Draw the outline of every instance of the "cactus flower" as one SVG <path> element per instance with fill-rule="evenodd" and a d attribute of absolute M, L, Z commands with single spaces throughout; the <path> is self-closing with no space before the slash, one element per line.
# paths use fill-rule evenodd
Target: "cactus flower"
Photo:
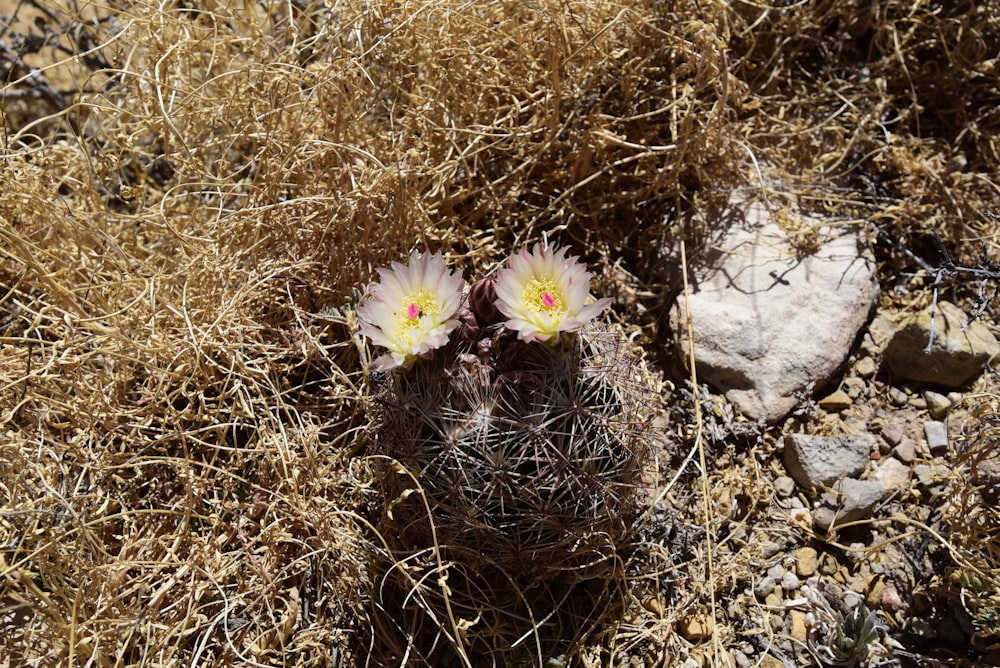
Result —
<path fill-rule="evenodd" d="M 509 258 L 507 266 L 499 270 L 495 284 L 497 309 L 508 318 L 505 325 L 516 332 L 523 341 L 554 341 L 561 332 L 576 332 L 585 324 L 600 314 L 613 300 L 607 298 L 588 304 L 591 275 L 576 256 L 565 258 L 566 248 L 560 249 L 537 243 L 530 253 L 527 247 Z"/>
<path fill-rule="evenodd" d="M 389 352 L 375 360 L 371 367 L 375 370 L 384 370 L 403 365 L 445 344 L 451 331 L 459 325 L 456 314 L 460 305 L 464 283 L 461 275 L 449 270 L 440 254 L 418 253 L 414 250 L 406 267 L 397 262 L 391 262 L 391 269 L 378 269 L 382 281 L 369 286 L 369 296 L 357 309 L 361 333 L 370 338 L 374 344 L 387 348 Z"/>

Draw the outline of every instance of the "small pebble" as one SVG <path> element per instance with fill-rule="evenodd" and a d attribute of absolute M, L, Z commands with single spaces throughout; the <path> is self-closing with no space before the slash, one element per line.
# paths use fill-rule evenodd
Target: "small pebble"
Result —
<path fill-rule="evenodd" d="M 817 572 L 818 566 L 818 555 L 816 550 L 811 547 L 803 547 L 795 553 L 796 572 L 799 577 L 804 578 L 808 578 Z"/>
<path fill-rule="evenodd" d="M 678 624 L 678 631 L 682 637 L 692 642 L 701 642 L 711 637 L 714 632 L 714 621 L 709 615 L 701 613 L 687 616 L 681 619 Z"/>
<path fill-rule="evenodd" d="M 807 529 L 813 525 L 813 519 L 810 512 L 807 508 L 803 507 L 801 503 L 797 497 L 792 497 L 789 504 L 795 506 L 789 513 L 788 521 L 791 526 L 803 529 Z"/>
<path fill-rule="evenodd" d="M 902 426 L 894 422 L 890 422 L 882 426 L 881 435 L 890 446 L 896 446 L 901 442 L 905 435 Z"/>
<path fill-rule="evenodd" d="M 773 592 L 776 586 L 776 581 L 768 575 L 756 583 L 753 589 L 755 596 L 760 599 L 764 599 Z"/>
<path fill-rule="evenodd" d="M 870 332 L 865 332 L 859 347 L 859 353 L 865 357 L 873 358 L 879 355 L 881 351 L 881 347 L 874 338 Z"/>
<path fill-rule="evenodd" d="M 781 585 L 783 591 L 790 592 L 798 590 L 801 585 L 799 578 L 794 572 L 785 572 L 781 579 Z"/>
<path fill-rule="evenodd" d="M 774 488 L 778 495 L 783 498 L 786 498 L 790 496 L 794 493 L 795 483 L 791 477 L 785 476 L 778 476 L 774 482 Z"/>
<path fill-rule="evenodd" d="M 738 668 L 749 668 L 752 664 L 748 656 L 738 649 L 733 649 L 731 653 L 733 661 Z"/>
<path fill-rule="evenodd" d="M 948 451 L 948 440 L 947 429 L 945 423 L 938 421 L 929 421 L 924 423 L 924 432 L 928 447 L 932 455 L 942 454 Z"/>
<path fill-rule="evenodd" d="M 853 403 L 851 397 L 845 392 L 839 389 L 817 401 L 819 407 L 825 411 L 830 412 L 839 412 L 850 407 Z"/>
<path fill-rule="evenodd" d="M 875 575 L 869 582 L 866 595 L 866 604 L 869 609 L 874 609 L 881 603 L 885 589 L 885 584 L 881 577 Z"/>
<path fill-rule="evenodd" d="M 946 481 L 949 473 L 948 467 L 938 463 L 930 464 L 919 464 L 913 467 L 913 474 L 917 479 L 920 486 L 926 489 L 930 489 Z"/>
<path fill-rule="evenodd" d="M 907 437 L 902 439 L 893 449 L 892 454 L 902 462 L 908 464 L 913 462 L 916 454 L 917 444 L 913 439 Z"/>
<path fill-rule="evenodd" d="M 848 610 L 851 610 L 859 607 L 863 599 L 861 594 L 850 589 L 849 591 L 845 592 L 842 598 L 843 602 Z"/>
<path fill-rule="evenodd" d="M 760 668 L 784 668 L 786 663 L 771 654 L 763 654 L 759 660 L 759 664 Z M 776 633 L 779 629 L 775 629 Z M 771 619 L 777 619 L 775 617 Z"/>
<path fill-rule="evenodd" d="M 927 405 L 928 412 L 934 419 L 938 420 L 942 419 L 946 416 L 952 405 L 952 403 L 948 397 L 933 391 L 924 391 L 923 396 Z"/>
<path fill-rule="evenodd" d="M 791 631 L 790 635 L 796 640 L 801 643 L 806 643 L 808 634 L 808 627 L 806 621 L 806 613 L 801 610 L 796 610 L 792 609 L 790 613 L 791 619 Z"/>
<path fill-rule="evenodd" d="M 856 400 L 860 398 L 864 398 L 867 394 L 867 384 L 862 378 L 854 377 L 849 377 L 844 380 L 843 389 L 852 400 Z"/>
<path fill-rule="evenodd" d="M 909 397 L 904 390 L 890 386 L 887 391 L 887 397 L 892 405 L 896 407 L 903 407 L 908 403 Z"/>
<path fill-rule="evenodd" d="M 952 391 L 947 394 L 948 399 L 951 403 L 954 406 L 964 401 L 964 394 L 960 392 L 956 391 Z"/>
<path fill-rule="evenodd" d="M 891 613 L 899 611 L 903 606 L 903 601 L 897 589 L 894 586 L 890 585 L 884 588 L 882 595 L 882 606 L 885 611 Z"/>
<path fill-rule="evenodd" d="M 855 365 L 855 371 L 861 378 L 868 378 L 874 375 L 877 371 L 877 365 L 874 359 L 871 357 L 866 356 L 861 358 Z"/>
<path fill-rule="evenodd" d="M 782 546 L 770 540 L 765 540 L 760 543 L 759 546 L 761 557 L 765 559 L 769 559 L 778 553 L 782 550 Z"/>
<path fill-rule="evenodd" d="M 919 410 L 927 409 L 927 404 L 926 400 L 921 396 L 914 395 L 914 396 L 909 397 L 908 402 L 910 406 Z"/>
<path fill-rule="evenodd" d="M 826 576 L 831 576 L 837 573 L 840 567 L 840 565 L 832 554 L 824 553 L 820 557 L 819 562 L 820 572 Z"/>
<path fill-rule="evenodd" d="M 767 575 L 772 578 L 776 582 L 781 580 L 785 573 L 785 570 L 781 564 L 776 564 L 767 569 Z"/>
<path fill-rule="evenodd" d="M 826 507 L 820 507 L 813 512 L 812 515 L 815 528 L 825 534 L 830 528 L 836 518 L 836 513 L 833 509 Z"/>
<path fill-rule="evenodd" d="M 888 459 L 879 465 L 876 471 L 872 474 L 871 478 L 882 482 L 888 492 L 892 492 L 907 487 L 910 477 L 910 467 L 899 460 L 895 459 Z"/>

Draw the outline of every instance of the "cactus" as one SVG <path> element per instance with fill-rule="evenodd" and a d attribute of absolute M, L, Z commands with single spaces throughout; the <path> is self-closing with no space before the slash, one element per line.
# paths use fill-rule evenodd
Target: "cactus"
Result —
<path fill-rule="evenodd" d="M 651 390 L 641 362 L 633 355 L 623 334 L 598 321 L 550 343 L 521 340 L 514 331 L 495 326 L 481 327 L 493 314 L 471 314 L 466 308 L 461 317 L 463 323 L 447 345 L 393 373 L 372 374 L 377 409 L 374 422 L 377 451 L 403 466 L 407 475 L 385 475 L 384 480 L 394 526 L 404 549 L 416 552 L 433 544 L 469 564 L 496 567 L 530 585 L 565 569 L 595 571 L 612 555 L 614 546 L 628 533 L 645 460 L 650 451 Z M 416 480 L 423 494 L 406 493 Z"/>

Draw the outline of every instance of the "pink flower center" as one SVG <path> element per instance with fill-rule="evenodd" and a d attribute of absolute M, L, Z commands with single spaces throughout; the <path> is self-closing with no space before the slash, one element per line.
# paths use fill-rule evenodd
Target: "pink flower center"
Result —
<path fill-rule="evenodd" d="M 407 316 L 411 321 L 415 321 L 418 319 L 421 310 L 419 305 L 415 302 L 411 302 L 407 308 Z"/>
<path fill-rule="evenodd" d="M 548 309 L 552 309 L 556 305 L 556 301 L 553 295 L 550 292 L 546 291 L 541 295 L 541 301 L 543 306 Z"/>

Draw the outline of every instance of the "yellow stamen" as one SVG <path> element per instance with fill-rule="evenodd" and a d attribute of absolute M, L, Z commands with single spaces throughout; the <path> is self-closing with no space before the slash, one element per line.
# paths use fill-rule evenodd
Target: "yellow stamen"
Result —
<path fill-rule="evenodd" d="M 562 312 L 565 308 L 563 295 L 556 281 L 550 276 L 534 276 L 525 285 L 522 296 L 525 306 L 536 311 Z"/>
<path fill-rule="evenodd" d="M 412 345 L 411 329 L 416 328 L 422 331 L 422 319 L 426 316 L 431 324 L 436 324 L 440 314 L 440 306 L 432 293 L 426 289 L 406 296 L 403 302 L 404 306 L 397 314 L 397 320 L 398 324 L 397 337 L 404 340 L 408 345 Z"/>

